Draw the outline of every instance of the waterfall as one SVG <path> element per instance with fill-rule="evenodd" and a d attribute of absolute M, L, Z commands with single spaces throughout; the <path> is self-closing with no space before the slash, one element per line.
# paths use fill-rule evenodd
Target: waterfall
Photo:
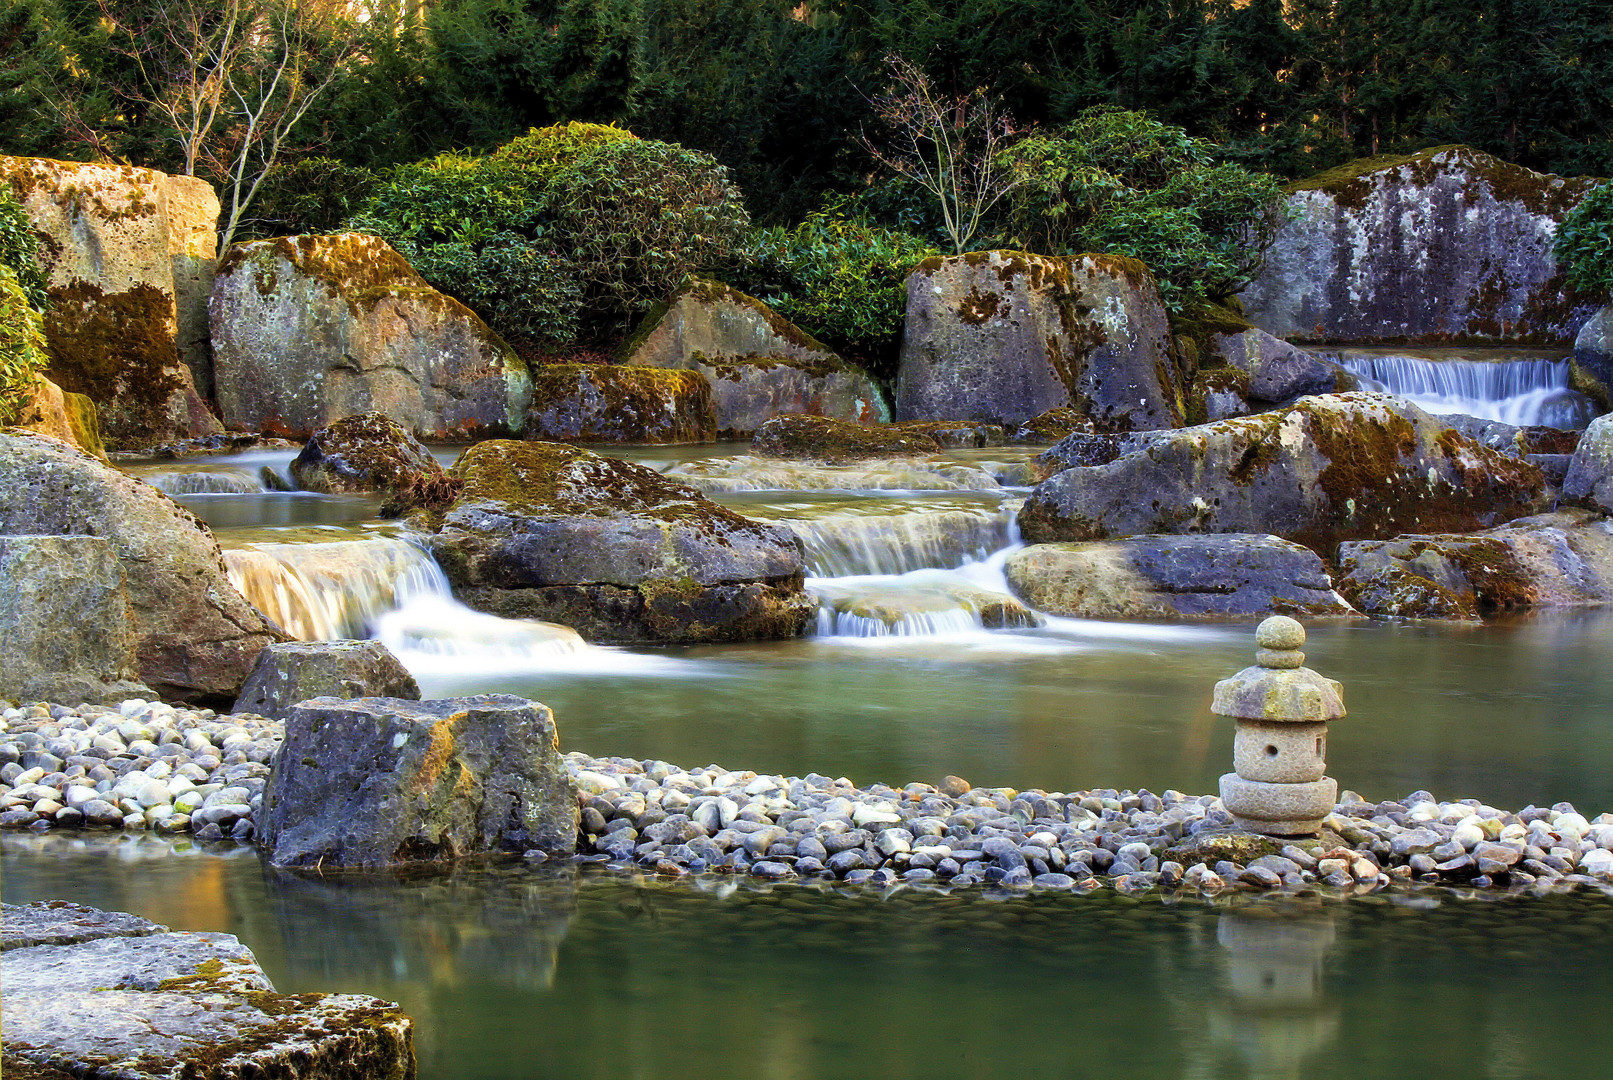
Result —
<path fill-rule="evenodd" d="M 229 577 L 239 591 L 293 636 L 304 641 L 369 637 L 380 616 L 419 595 L 447 596 L 450 586 L 432 557 L 416 544 L 393 537 L 328 543 L 257 543 L 223 552 Z"/>
<path fill-rule="evenodd" d="M 253 494 L 265 492 L 265 486 L 259 478 L 243 470 L 232 468 L 212 470 L 177 471 L 145 475 L 143 479 L 157 489 L 169 495 L 205 494 Z"/>
<path fill-rule="evenodd" d="M 1588 399 L 1569 388 L 1570 360 L 1562 359 L 1471 360 L 1458 358 L 1438 359 L 1400 355 L 1345 355 L 1338 362 L 1361 380 L 1364 389 L 1378 390 L 1402 397 L 1432 414 L 1458 413 L 1520 426 L 1539 425 L 1563 428 L 1584 428 L 1594 414 Z"/>
<path fill-rule="evenodd" d="M 859 575 L 894 575 L 925 568 L 955 568 L 967 562 L 983 560 L 1012 541 L 1015 517 L 1005 510 L 981 510 L 945 510 L 878 515 L 832 514 L 816 518 L 788 518 L 775 521 L 795 533 L 802 541 L 809 576 L 840 577 Z"/>
<path fill-rule="evenodd" d="M 1024 606 L 1009 593 L 1001 570 L 1007 548 L 984 563 L 971 563 L 954 570 L 921 569 L 898 575 L 875 575 L 808 579 L 807 588 L 819 602 L 816 632 L 819 637 L 852 638 L 895 638 L 977 636 L 990 629 L 1033 628 L 1043 625 L 1043 618 Z"/>

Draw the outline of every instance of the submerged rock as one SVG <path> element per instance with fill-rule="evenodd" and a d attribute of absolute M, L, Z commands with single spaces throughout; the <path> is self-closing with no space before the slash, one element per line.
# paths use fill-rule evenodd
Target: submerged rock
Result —
<path fill-rule="evenodd" d="M 1486 614 L 1546 606 L 1572 606 L 1613 602 L 1613 523 L 1599 515 L 1581 510 L 1569 510 L 1518 520 L 1478 534 L 1404 535 L 1391 540 L 1348 542 L 1338 546 L 1339 588 L 1365 614 L 1388 617 L 1473 619 Z"/>
<path fill-rule="evenodd" d="M 387 415 L 421 438 L 456 439 L 520 433 L 532 390 L 526 365 L 470 308 L 430 287 L 389 244 L 377 237 L 347 232 L 338 235 L 284 237 L 234 245 L 219 266 L 209 305 L 217 401 L 227 427 L 304 439 L 342 417 L 373 411 Z"/>
<path fill-rule="evenodd" d="M 1562 495 L 1565 500 L 1590 506 L 1607 513 L 1613 513 L 1613 412 L 1595 420 L 1586 430 L 1575 449 L 1562 485 Z"/>
<path fill-rule="evenodd" d="M 1087 540 L 1151 533 L 1267 532 L 1329 554 L 1340 540 L 1390 537 L 1412 527 L 1466 530 L 1488 527 L 1541 508 L 1545 480 L 1537 467 L 1474 443 L 1403 400 L 1379 394 L 1354 393 L 1303 398 L 1286 409 L 1131 440 L 1108 464 L 1066 469 L 1037 486 L 1019 514 L 1026 541 Z"/>
<path fill-rule="evenodd" d="M 196 517 L 159 491 L 55 440 L 36 436 L 0 433 L 0 533 L 30 535 L 99 535 L 110 541 L 124 572 L 133 621 L 140 678 L 167 699 L 232 700 L 262 648 L 284 637 L 230 585 L 216 539 Z"/>
<path fill-rule="evenodd" d="M 908 277 L 906 325 L 896 389 L 897 419 L 963 419 L 1016 426 L 1051 409 L 1071 406 L 1103 430 L 1120 431 L 1176 427 L 1183 419 L 1182 385 L 1172 348 L 1169 322 L 1152 275 L 1142 263 L 1119 256 L 1090 254 L 1063 258 L 997 250 L 926 260 Z"/>
<path fill-rule="evenodd" d="M 0 156 L 0 183 L 9 183 L 41 239 L 39 254 L 48 277 L 45 328 L 50 378 L 66 392 L 86 394 L 100 407 L 105 439 L 115 447 L 136 447 L 220 431 L 220 426 L 198 395 L 196 372 L 206 373 L 206 297 L 216 253 L 219 202 L 208 182 L 143 168 Z"/>
<path fill-rule="evenodd" d="M 381 414 L 374 412 L 345 417 L 314 433 L 288 469 L 301 489 L 323 493 L 399 492 L 441 478 L 445 471 L 423 444 L 401 425 Z"/>
<path fill-rule="evenodd" d="M 1290 186 L 1289 203 L 1295 218 L 1281 226 L 1260 275 L 1240 296 L 1252 321 L 1276 336 L 1293 340 L 1361 343 L 1503 342 L 1566 346 L 1595 308 L 1568 288 L 1551 250 L 1559 223 L 1599 181 L 1539 174 L 1468 147 L 1447 145 L 1402 158 L 1373 158 L 1350 163 Z"/>
<path fill-rule="evenodd" d="M 421 692 L 413 676 L 383 644 L 375 639 L 278 643 L 263 650 L 230 711 L 234 713 L 252 713 L 272 719 L 284 719 L 294 705 L 315 698 L 340 698 L 378 697 L 419 700 Z"/>
<path fill-rule="evenodd" d="M 553 714 L 546 706 L 504 694 L 421 702 L 387 698 L 316 698 L 293 707 L 285 716 L 285 740 L 275 757 L 258 820 L 258 839 L 272 865 L 322 870 L 371 868 L 536 850 L 552 855 L 570 855 L 575 849 L 578 821 L 577 793 L 559 753 Z"/>
<path fill-rule="evenodd" d="M 684 444 L 716 441 L 718 424 L 711 387 L 703 376 L 697 372 L 646 367 L 571 364 L 541 366 L 533 371 L 533 391 L 524 433 L 529 439 L 627 444 Z"/>
<path fill-rule="evenodd" d="M 813 415 L 792 414 L 773 417 L 763 424 L 752 440 L 751 453 L 767 457 L 813 460 L 835 465 L 875 458 L 887 458 L 939 453 L 941 445 L 934 436 L 923 431 L 910 430 L 901 425 L 861 425 Z"/>
<path fill-rule="evenodd" d="M 806 413 L 854 423 L 874 423 L 889 420 L 889 412 L 875 382 L 864 370 L 846 361 L 759 300 L 718 282 L 696 279 L 665 304 L 649 313 L 622 353 L 623 364 L 681 369 L 702 374 L 711 385 L 717 426 L 724 438 L 750 436 L 770 417 L 788 413 Z"/>
<path fill-rule="evenodd" d="M 464 487 L 450 508 L 430 521 L 436 530 L 429 543 L 459 598 L 471 607 L 504 617 L 534 619 L 571 626 L 591 641 L 612 643 L 724 641 L 787 637 L 800 633 L 812 613 L 812 601 L 802 592 L 803 566 L 800 548 L 787 530 L 751 520 L 646 467 L 555 443 L 491 441 L 468 448 L 452 469 Z"/>
<path fill-rule="evenodd" d="M 87 536 L 0 536 L 0 700 L 113 703 L 132 697 L 150 697 L 151 691 L 140 682 L 136 666 L 136 641 L 124 573 L 116 551 L 106 538 Z"/>
<path fill-rule="evenodd" d="M 1206 618 L 1279 614 L 1346 615 L 1355 613 L 1334 589 L 1320 557 L 1305 547 L 1269 535 L 1225 534 L 1209 536 L 1149 535 L 1110 541 L 1032 545 L 1012 553 L 1004 566 L 1011 589 L 1035 609 L 1051 614 L 1084 618 Z"/>
<path fill-rule="evenodd" d="M 341 1080 L 357 1076 L 379 1080 L 412 1080 L 416 1073 L 411 1020 L 392 1003 L 362 996 L 277 993 L 251 952 L 230 934 L 173 932 L 128 915 L 77 909 L 98 930 L 126 925 L 129 934 L 62 935 L 48 944 L 8 949 L 5 955 L 4 1027 L 8 1074 L 15 1059 L 76 1076 L 115 1076 L 132 1080 L 183 1080 L 203 1076 L 294 1076 L 308 1080 Z M 54 917 L 52 903 L 4 908 L 5 922 Z"/>

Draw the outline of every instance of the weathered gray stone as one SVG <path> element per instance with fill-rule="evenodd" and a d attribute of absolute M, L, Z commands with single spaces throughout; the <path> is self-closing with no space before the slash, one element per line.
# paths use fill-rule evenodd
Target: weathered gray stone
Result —
<path fill-rule="evenodd" d="M 123 568 L 133 621 L 140 679 L 167 699 L 232 699 L 262 648 L 283 637 L 229 583 L 216 539 L 193 515 L 159 491 L 55 440 L 36 436 L 0 433 L 0 533 L 22 535 L 100 535 L 110 542 Z"/>
<path fill-rule="evenodd" d="M 1562 486 L 1562 496 L 1565 500 L 1592 506 L 1606 513 L 1613 513 L 1613 412 L 1596 419 L 1585 431 L 1575 450 Z"/>
<path fill-rule="evenodd" d="M 896 389 L 896 419 L 965 419 L 1015 426 L 1054 408 L 1071 407 L 1090 418 L 1100 430 L 1121 431 L 1176 427 L 1184 415 L 1181 375 L 1175 361 L 1168 318 L 1151 273 L 1139 262 L 1119 256 L 1090 254 L 1061 258 L 1000 251 L 925 260 L 908 279 L 907 317 Z"/>
<path fill-rule="evenodd" d="M 1403 400 L 1383 395 L 1357 392 L 1303 398 L 1285 409 L 1171 432 L 1133 437 L 1109 464 L 1065 469 L 1036 487 L 1019 514 L 1020 525 L 1027 542 L 1098 539 L 1147 533 L 1271 532 L 1326 554 L 1341 540 L 1391 536 L 1419 526 L 1458 530 L 1488 527 L 1541 508 L 1545 479 L 1536 467 L 1471 442 Z"/>
<path fill-rule="evenodd" d="M 341 1080 L 357 1076 L 382 1080 L 412 1080 L 415 1074 L 411 1021 L 391 1003 L 367 997 L 315 994 L 290 996 L 277 994 L 250 951 L 228 934 L 155 932 L 144 936 L 12 949 L 6 953 L 3 1007 L 7 1057 L 81 1076 L 171 1080 L 201 1076 L 295 1076 L 309 1080 Z M 102 912 L 113 919 L 134 917 Z"/>
<path fill-rule="evenodd" d="M 114 703 L 132 697 L 152 697 L 152 692 L 139 681 L 129 599 L 117 553 L 106 538 L 86 536 L 0 536 L 0 698 L 16 701 Z"/>
<path fill-rule="evenodd" d="M 533 391 L 524 432 L 529 439 L 624 444 L 690 444 L 716 441 L 718 424 L 711 386 L 703 375 L 695 371 L 589 364 L 555 364 L 533 370 Z"/>
<path fill-rule="evenodd" d="M 1573 344 L 1573 361 L 1582 382 L 1590 384 L 1585 388 L 1597 399 L 1603 408 L 1613 408 L 1613 304 L 1599 309 L 1580 327 Z"/>
<path fill-rule="evenodd" d="M 210 185 L 200 179 L 168 175 L 146 168 L 0 156 L 0 182 L 9 182 L 41 238 L 40 253 L 51 301 L 45 320 L 50 378 L 65 391 L 86 394 L 99 406 L 104 437 L 115 447 L 139 447 L 217 432 L 221 428 L 197 394 L 192 368 L 206 373 L 205 294 L 197 294 L 215 258 L 218 201 Z"/>
<path fill-rule="evenodd" d="M 48 945 L 67 945 L 107 938 L 135 937 L 166 932 L 168 928 L 128 913 L 104 911 L 62 900 L 51 900 L 22 905 L 0 904 L 0 951 Z M 7 971 L 8 991 L 10 967 Z"/>
<path fill-rule="evenodd" d="M 1250 319 L 1271 334 L 1291 340 L 1361 343 L 1426 343 L 1480 341 L 1567 345 L 1595 308 L 1568 289 L 1552 252 L 1557 225 L 1598 181 L 1538 174 L 1467 147 L 1439 147 L 1393 162 L 1367 158 L 1291 186 L 1289 204 L 1296 216 L 1281 227 L 1260 276 L 1240 295 Z"/>
<path fill-rule="evenodd" d="M 788 413 L 807 413 L 855 423 L 875 423 L 890 420 L 890 413 L 873 379 L 863 369 L 847 362 L 759 300 L 717 282 L 695 279 L 668 302 L 650 313 L 622 353 L 623 364 L 683 369 L 703 374 L 712 387 L 717 427 L 725 438 L 749 436 L 772 416 Z"/>
<path fill-rule="evenodd" d="M 443 478 L 444 470 L 426 447 L 401 425 L 379 413 L 366 413 L 341 419 L 315 433 L 290 465 L 289 471 L 301 489 L 323 493 L 396 492 L 421 482 Z"/>
<path fill-rule="evenodd" d="M 579 816 L 575 787 L 560 756 L 554 718 L 548 707 L 507 694 L 419 702 L 388 698 L 316 698 L 294 707 L 285 716 L 285 739 L 274 760 L 257 823 L 259 841 L 271 864 L 328 870 L 391 866 L 537 849 L 551 855 L 570 855 L 575 849 Z"/>
<path fill-rule="evenodd" d="M 1433 534 L 1400 536 L 1390 540 L 1346 542 L 1338 548 L 1339 588 L 1365 614 L 1387 617 L 1475 619 L 1478 615 L 1546 606 L 1573 606 L 1613 602 L 1613 521 L 1585 510 L 1565 510 L 1515 521 L 1477 534 Z"/>
<path fill-rule="evenodd" d="M 453 468 L 464 484 L 457 501 L 438 520 L 429 544 L 459 597 L 470 606 L 502 616 L 532 618 L 569 625 L 590 640 L 611 642 L 740 640 L 794 636 L 802 631 L 814 607 L 802 589 L 804 569 L 799 546 L 787 528 L 752 521 L 643 466 L 552 443 L 493 441 L 471 446 Z"/>
<path fill-rule="evenodd" d="M 1248 375 L 1244 388 L 1250 400 L 1266 403 L 1282 403 L 1304 395 L 1354 389 L 1355 381 L 1340 368 L 1259 329 L 1252 329 L 1236 334 L 1214 334 L 1210 340 L 1210 351 L 1213 356 Z"/>
<path fill-rule="evenodd" d="M 1223 534 L 1206 536 L 1146 535 L 1111 541 L 1031 545 L 1012 553 L 1004 566 L 1009 585 L 1031 608 L 1051 614 L 1085 618 L 1188 618 L 1265 615 L 1289 612 L 1337 615 L 1354 613 L 1333 588 L 1320 558 L 1309 549 L 1270 535 Z"/>
<path fill-rule="evenodd" d="M 209 305 L 217 401 L 227 427 L 304 439 L 342 417 L 374 411 L 392 418 L 421 438 L 444 440 L 520 433 L 532 390 L 526 365 L 472 310 L 429 286 L 383 239 L 347 232 L 337 235 L 285 237 L 234 245 L 219 265 Z"/>
<path fill-rule="evenodd" d="M 315 698 L 340 698 L 379 697 L 418 700 L 421 694 L 414 678 L 385 646 L 374 640 L 276 643 L 263 650 L 230 711 L 234 713 L 253 713 L 273 719 L 283 719 L 294 705 Z"/>

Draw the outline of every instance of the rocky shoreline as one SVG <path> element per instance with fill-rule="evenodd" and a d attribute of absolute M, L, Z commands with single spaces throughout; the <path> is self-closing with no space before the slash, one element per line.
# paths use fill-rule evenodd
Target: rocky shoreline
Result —
<path fill-rule="evenodd" d="M 1105 789 L 1071 792 L 972 787 L 956 776 L 931 784 L 858 787 L 845 778 L 780 776 L 710 767 L 684 770 L 660 761 L 594 757 L 575 752 L 565 755 L 582 806 L 577 858 L 616 869 L 677 877 L 715 873 L 768 881 L 820 882 L 879 888 L 907 885 L 1086 892 L 1109 888 L 1126 895 L 1326 888 L 1360 894 L 1407 882 L 1514 891 L 1594 887 L 1613 897 L 1613 813 L 1587 818 L 1567 803 L 1508 812 L 1472 800 L 1440 801 L 1423 791 L 1392 801 L 1368 802 L 1346 790 L 1317 838 L 1285 842 L 1238 831 L 1217 796 Z M 131 699 L 119 708 L 32 705 L 0 712 L 0 829 L 98 828 L 192 835 L 200 841 L 253 841 L 268 770 L 284 726 L 253 714 L 223 714 Z"/>

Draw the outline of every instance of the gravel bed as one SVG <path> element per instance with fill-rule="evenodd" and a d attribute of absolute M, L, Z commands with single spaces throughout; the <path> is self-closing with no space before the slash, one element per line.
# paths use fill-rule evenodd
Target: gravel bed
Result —
<path fill-rule="evenodd" d="M 565 756 L 580 793 L 579 859 L 673 876 L 716 872 L 767 880 L 811 880 L 880 887 L 902 883 L 1087 892 L 1108 886 L 1122 893 L 1330 888 L 1368 893 L 1402 880 L 1515 890 L 1593 886 L 1613 895 L 1613 813 L 1588 819 L 1566 803 L 1506 812 L 1470 799 L 1441 802 L 1424 792 L 1377 804 L 1346 791 L 1319 838 L 1285 842 L 1238 832 L 1218 797 L 1105 789 L 1069 793 L 973 787 L 955 776 L 935 785 L 857 787 L 845 778 L 791 777 L 571 753 Z M 32 705 L 0 711 L 0 829 L 98 828 L 193 834 L 196 839 L 250 841 L 273 754 L 281 742 L 282 724 L 252 714 L 229 715 L 131 699 L 117 708 Z"/>

